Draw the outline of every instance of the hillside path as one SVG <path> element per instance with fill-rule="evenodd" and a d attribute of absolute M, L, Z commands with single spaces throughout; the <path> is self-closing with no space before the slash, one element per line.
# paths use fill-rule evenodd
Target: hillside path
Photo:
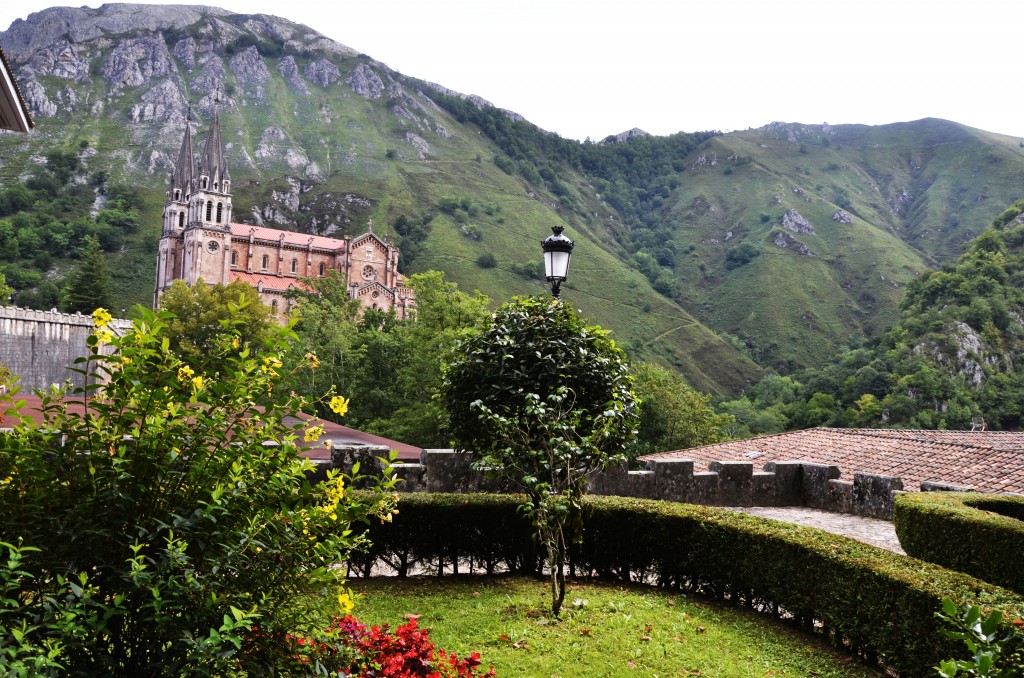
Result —
<path fill-rule="evenodd" d="M 800 507 L 730 507 L 728 509 L 775 520 L 817 528 L 832 533 L 841 535 L 904 555 L 905 551 L 901 548 L 892 521 L 830 512 L 822 510 Z"/>

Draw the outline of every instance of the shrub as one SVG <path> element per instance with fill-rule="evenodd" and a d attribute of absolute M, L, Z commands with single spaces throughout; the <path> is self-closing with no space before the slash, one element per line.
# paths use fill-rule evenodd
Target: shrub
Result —
<path fill-rule="evenodd" d="M 480 268 L 489 269 L 497 266 L 497 261 L 495 257 L 492 253 L 484 253 L 477 258 L 476 263 Z"/>
<path fill-rule="evenodd" d="M 693 591 L 788 617 L 869 658 L 879 656 L 883 664 L 908 676 L 930 676 L 940 661 L 964 654 L 961 644 L 945 635 L 943 622 L 935 616 L 946 597 L 957 605 L 976 604 L 988 614 L 998 609 L 1011 624 L 1018 625 L 1024 606 L 1022 597 L 965 575 L 821 531 L 713 508 L 647 500 L 609 497 L 584 497 L 585 533 L 583 544 L 570 552 L 570 565 L 577 573 L 627 581 L 652 581 L 663 587 Z M 529 564 L 533 555 L 523 549 L 516 558 L 510 551 L 530 542 L 514 536 L 529 530 L 527 519 L 516 512 L 520 499 L 507 495 L 403 494 L 402 512 L 391 525 L 370 524 L 368 536 L 375 545 L 398 551 L 407 535 L 416 540 L 418 557 L 424 562 L 453 562 L 457 557 L 487 559 L 495 544 L 509 535 L 507 557 L 518 564 Z M 466 539 L 443 535 L 448 525 L 476 525 Z M 487 506 L 488 515 L 479 515 L 481 506 Z"/>
<path fill-rule="evenodd" d="M 631 390 L 632 380 L 625 354 L 601 327 L 588 326 L 572 307 L 546 297 L 517 298 L 499 308 L 488 325 L 457 343 L 443 371 L 440 398 L 448 413 L 451 429 L 458 446 L 478 453 L 478 464 L 520 484 L 528 496 L 522 508 L 533 520 L 536 536 L 547 550 L 552 582 L 552 612 L 558 615 L 565 592 L 563 569 L 568 544 L 582 537 L 580 501 L 589 475 L 623 459 L 626 445 L 635 436 L 638 404 Z"/>
<path fill-rule="evenodd" d="M 931 493 L 910 493 L 898 496 L 894 508 L 894 524 L 901 544 L 909 555 L 965 573 L 1024 594 L 1024 501 L 1023 497 L 954 492 Z"/>
<path fill-rule="evenodd" d="M 312 404 L 294 394 L 275 392 L 281 355 L 293 334 L 288 327 L 275 328 L 263 346 L 242 344 L 236 315 L 226 321 L 208 356 L 219 368 L 201 375 L 168 347 L 166 314 L 145 313 L 122 338 L 108 330 L 109 314 L 97 308 L 95 332 L 88 338 L 90 356 L 76 361 L 88 384 L 65 399 L 59 391 L 44 394 L 40 426 L 27 419 L 0 437 L 0 533 L 8 571 L 0 572 L 2 628 L 28 630 L 37 658 L 51 659 L 72 675 L 133 675 L 164 676 L 288 672 L 287 634 L 315 635 L 328 626 L 345 600 L 337 595 L 344 578 L 335 565 L 362 542 L 346 528 L 372 516 L 390 518 L 391 498 L 387 483 L 358 498 L 347 492 L 341 475 L 314 486 L 307 478 L 313 467 L 298 452 L 297 436 L 313 439 L 319 433 L 291 417 Z M 0 658 L 21 653 L 23 634 L 0 634 Z M 11 396 L 0 396 L 0 412 L 17 422 L 17 404 L 8 412 Z"/>

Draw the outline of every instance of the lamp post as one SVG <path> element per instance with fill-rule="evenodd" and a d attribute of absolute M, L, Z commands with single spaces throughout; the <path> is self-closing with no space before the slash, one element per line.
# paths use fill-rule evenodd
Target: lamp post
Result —
<path fill-rule="evenodd" d="M 551 285 L 552 294 L 555 299 L 560 299 L 560 284 L 566 280 L 572 251 L 575 243 L 561 233 L 565 228 L 559 224 L 552 227 L 553 234 L 542 241 L 546 278 Z"/>

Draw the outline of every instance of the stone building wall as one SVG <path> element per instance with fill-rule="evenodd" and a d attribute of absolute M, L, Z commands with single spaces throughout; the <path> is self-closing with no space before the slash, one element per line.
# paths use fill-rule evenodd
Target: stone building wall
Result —
<path fill-rule="evenodd" d="M 20 378 L 21 391 L 29 392 L 35 389 L 46 389 L 52 384 L 61 384 L 69 379 L 77 386 L 83 385 L 82 375 L 76 374 L 67 368 L 73 365 L 75 359 L 88 355 L 86 338 L 93 329 L 93 322 L 91 316 L 9 307 L 0 307 L 0 363 Z M 116 331 L 130 327 L 130 321 L 115 320 L 111 323 Z"/>

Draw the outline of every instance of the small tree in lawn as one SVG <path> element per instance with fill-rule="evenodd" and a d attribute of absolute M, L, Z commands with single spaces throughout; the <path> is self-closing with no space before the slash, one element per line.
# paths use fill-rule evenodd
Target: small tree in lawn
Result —
<path fill-rule="evenodd" d="M 588 476 L 622 460 L 625 446 L 635 434 L 638 404 L 631 390 L 631 378 L 625 354 L 601 327 L 588 326 L 571 307 L 544 297 L 517 298 L 500 308 L 486 327 L 460 340 L 445 368 L 440 396 L 449 414 L 451 427 L 458 448 L 476 453 L 478 468 L 489 468 L 522 485 L 528 498 L 523 508 L 533 521 L 536 537 L 546 549 L 551 578 L 552 612 L 558 615 L 565 593 L 564 568 L 568 543 L 582 539 L 582 500 Z"/>

